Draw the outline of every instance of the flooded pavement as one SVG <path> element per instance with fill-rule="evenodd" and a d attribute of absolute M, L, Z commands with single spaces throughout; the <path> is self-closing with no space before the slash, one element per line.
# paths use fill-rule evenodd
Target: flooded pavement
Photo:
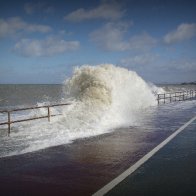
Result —
<path fill-rule="evenodd" d="M 172 105 L 166 106 L 159 106 L 158 110 L 162 112 L 153 112 L 153 119 L 151 115 L 150 121 L 146 119 L 141 126 L 136 126 L 125 128 L 117 129 L 112 132 L 93 137 L 76 140 L 72 143 L 44 149 L 39 151 L 24 154 L 20 155 L 0 158 L 0 187 L 2 195 L 91 195 L 124 171 L 157 145 L 183 124 L 187 122 L 195 113 L 195 101 L 191 107 L 183 107 L 186 103 L 177 104 L 177 106 Z"/>
<path fill-rule="evenodd" d="M 157 195 L 162 196 L 187 195 L 192 196 L 196 195 L 196 156 L 196 120 L 191 124 L 158 152 L 139 168 L 105 195 L 110 196 L 118 196 L 122 195 L 127 196 L 133 195 L 142 196 L 146 195 L 157 196 Z"/>

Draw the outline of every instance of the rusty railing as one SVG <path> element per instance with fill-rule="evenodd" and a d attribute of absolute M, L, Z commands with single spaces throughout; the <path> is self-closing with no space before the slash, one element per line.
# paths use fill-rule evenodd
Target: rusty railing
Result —
<path fill-rule="evenodd" d="M 158 104 L 163 103 L 170 102 L 179 101 L 183 101 L 194 98 L 196 97 L 196 90 L 191 90 L 187 91 L 179 92 L 167 93 L 161 94 L 157 94 L 157 98 Z"/>
<path fill-rule="evenodd" d="M 7 113 L 7 122 L 4 122 L 0 123 L 0 125 L 6 125 L 7 123 L 8 127 L 8 137 L 10 134 L 11 128 L 11 124 L 16 123 L 28 121 L 39 119 L 48 118 L 49 123 L 50 122 L 50 118 L 54 116 L 63 115 L 61 114 L 51 114 L 50 108 L 53 107 L 69 105 L 71 105 L 71 103 L 64 103 L 60 104 L 56 104 L 50 105 L 38 106 L 22 108 L 15 109 L 9 110 L 4 110 L 0 111 L 0 113 Z M 12 120 L 11 118 L 11 114 L 12 112 L 23 111 L 30 110 L 39 109 L 42 108 L 46 108 L 47 110 L 47 115 L 43 116 L 40 116 L 29 118 L 17 120 Z"/>
<path fill-rule="evenodd" d="M 50 108 L 53 107 L 69 105 L 71 105 L 71 103 L 61 103 L 63 104 L 58 104 L 39 106 L 29 107 L 25 108 L 21 108 L 9 110 L 4 110 L 0 111 L 0 113 L 7 113 L 7 121 L 5 122 L 0 123 L 0 125 L 8 125 L 8 136 L 10 135 L 11 129 L 11 124 L 16 123 L 27 121 L 29 121 L 39 119 L 48 118 L 49 123 L 51 117 L 60 115 L 62 114 L 51 114 Z M 183 101 L 189 99 L 195 98 L 196 96 L 196 90 L 189 90 L 191 91 L 177 92 L 171 93 L 157 94 L 157 98 L 158 104 L 163 103 L 177 101 Z M 16 120 L 12 120 L 11 118 L 11 114 L 12 112 L 30 110 L 38 109 L 40 108 L 46 108 L 47 110 L 47 115 L 43 116 L 34 117 L 25 119 Z"/>

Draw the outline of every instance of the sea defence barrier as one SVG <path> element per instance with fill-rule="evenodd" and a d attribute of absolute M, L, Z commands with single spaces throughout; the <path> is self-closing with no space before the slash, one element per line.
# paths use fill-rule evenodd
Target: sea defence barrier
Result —
<path fill-rule="evenodd" d="M 0 110 L 0 113 L 2 113 L 6 115 L 7 117 L 7 121 L 5 122 L 0 122 L 0 125 L 8 125 L 8 136 L 10 135 L 11 129 L 11 124 L 16 123 L 22 122 L 29 121 L 46 118 L 48 119 L 48 122 L 50 122 L 50 118 L 56 116 L 61 115 L 63 114 L 52 114 L 50 109 L 53 107 L 67 106 L 72 104 L 70 103 L 62 103 L 60 104 L 56 104 L 40 106 L 35 106 L 23 108 L 17 108 L 9 110 Z M 177 92 L 165 93 L 161 94 L 157 94 L 157 102 L 158 104 L 165 103 L 163 104 L 177 101 L 183 101 L 192 99 L 196 97 L 196 90 L 188 90 L 190 91 Z M 46 109 L 47 113 L 47 115 L 38 116 L 34 117 L 16 120 L 12 120 L 12 118 L 11 114 L 15 112 L 30 110 L 40 109 L 42 108 Z"/>
<path fill-rule="evenodd" d="M 178 101 L 183 101 L 192 99 L 196 97 L 196 90 L 189 90 L 189 91 L 173 92 L 169 93 L 157 94 L 157 100 L 158 104 L 163 103 L 173 102 Z"/>
<path fill-rule="evenodd" d="M 56 116 L 63 115 L 61 114 L 51 114 L 51 112 L 50 108 L 55 107 L 71 105 L 71 103 L 63 103 L 59 104 L 56 104 L 40 106 L 36 106 L 23 108 L 19 108 L 10 110 L 4 110 L 0 111 L 0 113 L 4 113 L 7 114 L 7 121 L 2 123 L 0 123 L 0 125 L 6 125 L 7 123 L 8 127 L 8 137 L 10 134 L 11 128 L 11 124 L 16 123 L 28 121 L 40 119 L 47 118 L 48 120 L 48 122 L 50 122 L 50 118 Z M 42 109 L 40 108 L 45 108 L 47 111 L 47 115 L 41 116 L 39 116 L 28 118 L 17 120 L 11 120 L 11 113 L 20 111 L 33 110 L 38 109 Z"/>

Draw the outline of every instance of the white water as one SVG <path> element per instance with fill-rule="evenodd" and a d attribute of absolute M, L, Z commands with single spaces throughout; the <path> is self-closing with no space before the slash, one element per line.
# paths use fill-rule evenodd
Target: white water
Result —
<path fill-rule="evenodd" d="M 52 118 L 52 122 L 49 123 L 43 120 L 40 120 L 24 123 L 13 124 L 12 129 L 11 137 L 2 136 L 0 146 L 0 156 L 9 156 L 38 150 L 53 146 L 69 143 L 78 138 L 87 137 L 105 133 L 119 127 L 133 126 L 139 123 L 143 112 L 150 106 L 156 106 L 156 97 L 153 92 L 162 91 L 163 90 L 153 85 L 148 84 L 134 72 L 123 68 L 112 65 L 104 64 L 105 65 L 91 66 L 86 65 L 75 69 L 73 76 L 64 82 L 65 100 L 71 101 L 72 105 L 57 109 L 52 109 L 52 114 L 58 112 L 63 113 L 63 116 Z M 45 114 L 45 109 L 40 109 L 27 114 L 33 116 Z M 15 116 L 20 118 L 23 114 L 15 114 Z"/>
<path fill-rule="evenodd" d="M 153 89 L 140 77 L 136 73 L 120 67 L 116 67 L 112 65 L 106 64 L 94 67 L 86 65 L 76 69 L 73 75 L 73 77 L 65 81 L 65 91 L 67 97 L 73 97 L 75 103 L 75 106 L 71 112 L 66 113 L 66 115 L 70 121 L 76 123 L 76 127 L 82 124 L 77 124 L 81 120 L 91 125 L 99 123 L 97 127 L 101 127 L 101 129 L 110 129 L 119 126 L 123 126 L 127 124 L 134 123 L 137 119 L 136 114 L 139 110 L 144 109 L 150 106 L 156 105 L 156 97 L 152 91 Z"/>

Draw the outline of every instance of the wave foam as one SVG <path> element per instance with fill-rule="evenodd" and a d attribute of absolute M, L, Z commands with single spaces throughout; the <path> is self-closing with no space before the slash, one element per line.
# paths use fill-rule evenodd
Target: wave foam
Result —
<path fill-rule="evenodd" d="M 3 150 L 0 156 L 4 156 L 23 153 L 63 144 L 68 143 L 77 138 L 87 137 L 104 133 L 114 128 L 127 126 L 136 123 L 143 110 L 150 106 L 156 105 L 156 97 L 153 92 L 153 88 L 142 79 L 136 72 L 130 71 L 124 68 L 115 66 L 111 64 L 101 64 L 103 65 L 93 66 L 85 65 L 75 69 L 74 74 L 67 80 L 64 83 L 65 100 L 70 100 L 71 98 L 73 105 L 62 108 L 63 117 L 52 118 L 52 122 L 50 123 L 39 121 L 34 124 L 30 122 L 22 124 L 19 123 L 13 130 L 10 138 L 5 138 L 3 142 L 4 146 L 0 146 Z M 41 109 L 38 113 L 44 113 Z"/>
<path fill-rule="evenodd" d="M 102 128 L 111 128 L 117 126 L 122 126 L 126 123 L 132 123 L 135 119 L 135 113 L 137 111 L 156 104 L 156 98 L 153 93 L 153 89 L 139 76 L 134 72 L 121 67 L 117 67 L 111 64 L 103 64 L 98 66 L 94 66 L 85 65 L 81 67 L 75 69 L 73 76 L 69 79 L 65 81 L 65 91 L 68 98 L 72 97 L 77 103 L 72 113 L 80 116 L 80 120 L 84 118 L 86 122 L 86 120 L 94 118 L 94 120 L 99 117 L 99 126 L 103 124 Z M 101 116 L 101 122 L 100 119 L 100 114 Z"/>

